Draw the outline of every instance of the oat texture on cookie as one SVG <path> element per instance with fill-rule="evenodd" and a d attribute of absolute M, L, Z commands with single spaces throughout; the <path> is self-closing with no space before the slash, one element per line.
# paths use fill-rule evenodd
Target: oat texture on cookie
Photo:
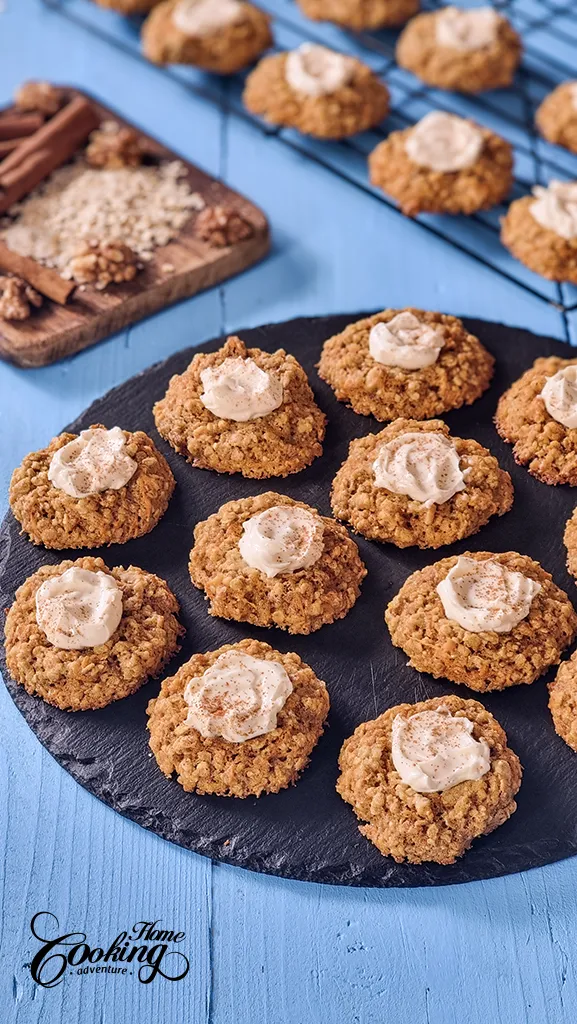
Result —
<path fill-rule="evenodd" d="M 551 356 L 538 359 L 501 397 L 498 404 L 495 419 L 496 428 L 502 438 L 513 445 L 513 454 L 516 462 L 527 467 L 530 473 L 544 483 L 552 485 L 561 484 L 577 485 L 577 430 L 561 423 L 548 410 L 543 390 L 553 378 L 572 367 L 577 367 L 577 360 L 566 360 Z M 570 408 L 572 388 L 568 381 L 567 396 Z M 549 403 L 551 409 L 555 410 L 555 406 Z"/>
<path fill-rule="evenodd" d="M 8 669 L 13 678 L 30 693 L 63 710 L 82 711 L 100 708 L 134 693 L 150 678 L 158 676 L 179 647 L 179 639 L 183 631 L 177 619 L 178 603 L 165 581 L 135 566 L 108 568 L 100 558 L 84 557 L 76 560 L 43 566 L 21 585 L 6 619 L 6 656 Z M 50 642 L 37 619 L 37 593 L 44 584 L 61 576 L 72 567 L 109 576 L 119 589 L 122 602 L 122 616 L 116 629 L 105 643 L 81 649 L 63 649 Z"/>
<path fill-rule="evenodd" d="M 361 583 L 366 573 L 357 548 L 344 527 L 304 503 L 274 492 L 268 492 L 258 496 L 226 502 L 218 511 L 196 527 L 189 565 L 192 583 L 204 591 L 210 602 L 210 615 L 266 627 L 276 626 L 292 633 L 308 634 L 345 616 L 359 597 Z M 276 507 L 306 511 L 318 525 L 321 541 L 313 563 L 293 571 L 281 571 L 273 577 L 249 564 L 241 553 L 246 524 L 268 510 Z"/>
<path fill-rule="evenodd" d="M 113 10 L 123 14 L 131 15 L 136 14 L 147 14 L 158 2 L 158 0 L 94 0 L 99 6 Z"/>
<path fill-rule="evenodd" d="M 549 708 L 552 716 L 555 732 L 577 753 L 577 656 L 574 652 L 571 658 L 560 665 L 556 677 L 549 685 Z"/>
<path fill-rule="evenodd" d="M 403 311 L 388 309 L 353 323 L 324 343 L 318 368 L 320 377 L 332 387 L 337 398 L 351 406 L 356 413 L 372 415 L 381 422 L 400 418 L 429 419 L 455 408 L 472 404 L 488 387 L 493 375 L 494 359 L 477 338 L 467 331 L 461 320 L 453 316 L 410 308 L 409 312 L 425 327 L 432 327 L 442 335 L 443 344 L 436 361 L 420 369 L 408 370 L 402 367 L 383 364 L 371 355 L 370 344 L 371 330 L 381 323 L 387 325 Z"/>
<path fill-rule="evenodd" d="M 495 515 L 502 515 L 510 509 L 513 501 L 513 488 L 509 474 L 500 468 L 496 458 L 475 440 L 452 437 L 446 424 L 439 420 L 422 421 L 398 418 L 381 432 L 351 441 L 347 458 L 332 483 L 331 500 L 334 516 L 350 524 L 355 531 L 370 539 L 394 544 L 398 547 L 437 548 L 473 535 Z M 383 482 L 378 476 L 379 454 L 384 452 L 387 459 L 388 478 Z"/>
<path fill-rule="evenodd" d="M 143 432 L 117 431 L 124 436 L 123 458 L 133 463 L 133 472 L 122 487 L 110 487 L 81 496 L 74 496 L 51 481 L 51 470 L 63 449 L 79 439 L 77 434 L 64 433 L 53 439 L 47 447 L 27 455 L 13 474 L 10 486 L 10 505 L 14 515 L 33 543 L 56 549 L 87 548 L 122 543 L 145 534 L 154 528 L 165 513 L 175 485 L 174 477 L 163 455 L 159 452 L 151 438 Z M 87 433 L 107 430 L 101 424 L 94 424 Z M 86 475 L 86 465 L 77 471 L 78 479 Z"/>
<path fill-rule="evenodd" d="M 577 182 L 564 183 L 552 181 L 546 190 L 543 186 L 534 186 L 532 196 L 524 196 L 511 203 L 501 225 L 501 241 L 513 256 L 531 270 L 549 280 L 577 284 Z"/>
<path fill-rule="evenodd" d="M 572 152 L 577 153 L 577 81 L 568 81 L 561 84 L 545 97 L 536 112 L 535 117 L 536 125 L 543 136 L 550 142 L 564 147 Z"/>
<path fill-rule="evenodd" d="M 223 473 L 240 473 L 246 477 L 260 479 L 277 476 L 282 477 L 298 472 L 312 463 L 321 454 L 326 422 L 324 415 L 318 407 L 304 371 L 296 359 L 282 350 L 270 353 L 257 349 L 248 349 L 239 338 L 231 337 L 218 352 L 196 354 L 187 370 L 171 379 L 166 394 L 154 407 L 155 422 L 160 434 L 180 454 L 195 466 Z M 234 360 L 238 363 L 251 361 L 252 377 L 257 376 L 254 363 L 261 374 L 260 381 L 268 374 L 270 390 L 283 389 L 280 403 L 270 413 L 242 422 L 216 415 L 203 404 L 202 397 L 206 392 L 202 377 L 217 378 L 226 360 Z M 234 380 L 228 379 L 218 391 L 234 403 L 251 394 L 242 383 L 236 387 Z"/>
<path fill-rule="evenodd" d="M 250 111 L 271 123 L 294 128 L 305 134 L 321 138 L 340 139 L 368 129 L 383 120 L 389 110 L 389 94 L 386 86 L 362 61 L 341 55 L 322 47 L 306 44 L 299 49 L 305 53 L 294 51 L 266 56 L 248 77 L 242 99 Z M 320 51 L 324 51 L 325 62 L 342 63 L 341 74 L 334 77 L 334 88 L 330 84 L 330 75 L 326 79 L 326 86 L 322 84 L 323 75 L 291 75 L 291 70 L 298 61 L 309 62 L 314 71 L 313 60 L 321 65 L 322 55 Z"/>
<path fill-rule="evenodd" d="M 503 201 L 513 184 L 513 157 L 511 145 L 502 137 L 470 120 L 434 111 L 413 127 L 393 132 L 369 154 L 370 181 L 398 202 L 402 212 L 411 217 L 424 213 L 469 214 L 492 207 Z M 439 155 L 445 159 L 450 146 L 453 163 L 439 163 Z M 473 148 L 469 136 L 477 138 L 477 146 Z"/>
<path fill-rule="evenodd" d="M 518 757 L 508 746 L 505 732 L 489 712 L 477 701 L 447 695 L 415 704 L 402 704 L 391 708 L 376 719 L 359 725 L 352 736 L 345 741 L 339 757 L 340 774 L 336 790 L 352 807 L 361 824 L 360 830 L 382 853 L 398 862 L 451 864 L 469 848 L 475 838 L 489 833 L 504 823 L 516 809 L 515 796 L 520 786 L 522 771 Z M 418 792 L 403 781 L 393 762 L 393 723 L 397 720 L 445 708 L 454 718 L 466 718 L 472 725 L 472 736 L 489 751 L 489 767 L 480 778 L 461 782 L 441 792 Z"/>
<path fill-rule="evenodd" d="M 296 0 L 307 17 L 315 21 L 328 21 L 353 30 L 374 29 L 400 26 L 407 22 L 420 9 L 420 0 Z"/>
<path fill-rule="evenodd" d="M 429 85 L 437 88 L 467 93 L 476 93 L 491 89 L 504 88 L 511 84 L 522 53 L 521 39 L 505 17 L 492 11 L 493 29 L 488 33 L 487 26 L 469 25 L 473 11 L 462 11 L 447 7 L 437 11 L 425 12 L 412 19 L 403 31 L 397 43 L 396 56 L 398 64 Z"/>
<path fill-rule="evenodd" d="M 409 657 L 413 668 L 481 692 L 504 689 L 514 685 L 532 683 L 548 669 L 560 661 L 562 653 L 577 635 L 577 616 L 568 597 L 553 581 L 551 576 L 533 559 L 515 552 L 493 553 L 481 551 L 443 559 L 412 574 L 386 609 L 385 617 L 394 646 L 400 647 Z M 497 632 L 493 629 L 472 631 L 447 616 L 438 588 L 463 557 L 481 563 L 492 563 L 515 575 L 511 583 L 523 582 L 525 588 L 533 586 L 526 598 L 523 611 L 528 607 L 527 614 L 507 631 Z M 496 594 L 489 591 L 489 584 L 483 589 L 488 608 L 502 599 L 502 587 Z M 515 610 L 514 591 L 510 600 Z"/>
<path fill-rule="evenodd" d="M 577 577 L 577 507 L 566 524 L 564 532 L 564 542 L 567 552 L 567 567 L 572 576 Z"/>
<path fill-rule="evenodd" d="M 270 17 L 253 4 L 239 0 L 225 0 L 219 4 L 216 0 L 165 0 L 154 7 L 141 30 L 144 55 L 157 64 L 182 64 L 195 66 L 207 71 L 225 75 L 234 74 L 252 64 L 272 43 Z"/>
<path fill-rule="evenodd" d="M 283 654 L 256 640 L 246 639 L 237 644 L 227 645 L 205 654 L 196 654 L 173 676 L 163 681 L 159 696 L 148 704 L 150 745 L 160 769 L 168 778 L 174 774 L 185 791 L 243 798 L 277 792 L 294 783 L 307 764 L 312 751 L 321 735 L 329 707 L 329 696 L 325 685 L 295 653 Z M 290 691 L 276 717 L 276 725 L 269 731 L 240 742 L 232 742 L 219 735 L 205 736 L 190 724 L 188 696 L 192 681 L 196 681 L 212 670 L 217 660 L 232 652 L 279 666 L 289 678 Z M 221 690 L 218 700 L 213 690 L 204 697 L 205 708 L 217 715 L 229 711 L 231 703 L 226 690 Z"/>

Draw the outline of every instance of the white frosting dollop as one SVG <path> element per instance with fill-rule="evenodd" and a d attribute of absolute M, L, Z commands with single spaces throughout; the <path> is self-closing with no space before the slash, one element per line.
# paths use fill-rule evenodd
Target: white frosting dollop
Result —
<path fill-rule="evenodd" d="M 243 524 L 243 533 L 238 545 L 241 556 L 248 565 L 259 570 L 271 578 L 283 573 L 292 573 L 299 569 L 311 567 L 320 557 L 324 546 L 322 519 L 305 509 L 293 506 L 279 505 L 270 508 L 252 517 Z"/>
<path fill-rule="evenodd" d="M 244 422 L 268 415 L 283 403 L 283 390 L 281 382 L 271 374 L 261 369 L 252 358 L 227 357 L 223 362 L 213 367 L 209 367 L 200 372 L 200 376 L 204 391 L 200 398 L 203 405 L 217 417 L 240 422 Z"/>
<path fill-rule="evenodd" d="M 460 466 L 460 459 L 453 442 L 442 434 L 422 431 L 404 433 L 383 444 L 379 449 L 373 465 L 374 480 L 376 488 L 383 488 L 395 494 L 405 495 L 429 507 L 433 504 L 442 504 L 447 501 L 456 493 L 466 488 L 465 475 Z"/>
<path fill-rule="evenodd" d="M 405 150 L 410 160 L 417 165 L 441 173 L 455 172 L 471 166 L 476 162 L 483 148 L 484 142 L 483 134 L 479 127 L 467 120 L 458 116 L 440 111 L 432 111 L 421 119 L 411 130 L 405 139 Z"/>
<path fill-rule="evenodd" d="M 540 225 L 567 240 L 571 240 L 577 236 L 577 182 L 564 182 L 552 180 L 547 187 L 537 185 L 533 187 L 533 194 L 536 198 L 529 208 L 532 216 Z"/>
<path fill-rule="evenodd" d="M 237 0 L 179 0 L 172 12 L 172 21 L 175 27 L 184 34 L 191 37 L 202 37 L 215 34 L 243 17 L 242 3 Z"/>
<path fill-rule="evenodd" d="M 121 620 L 123 611 L 122 592 L 113 577 L 101 571 L 92 571 L 73 566 L 58 576 L 54 576 L 43 582 L 36 592 L 36 622 L 51 644 L 58 648 L 73 650 L 96 647 L 107 642 L 116 630 Z"/>
<path fill-rule="evenodd" d="M 490 46 L 496 41 L 499 17 L 496 11 L 491 7 L 484 7 L 473 9 L 463 9 L 453 6 L 448 6 L 438 12 L 435 19 L 436 41 L 439 46 L 465 51 L 472 51 Z"/>
<path fill-rule="evenodd" d="M 351 59 L 324 46 L 310 43 L 305 43 L 287 54 L 285 69 L 285 75 L 287 82 L 292 89 L 313 97 L 317 97 L 331 94 L 348 84 L 352 76 L 354 65 Z"/>
<path fill-rule="evenodd" d="M 456 622 L 466 630 L 472 632 L 490 631 L 500 633 L 509 632 L 529 614 L 533 599 L 542 589 L 539 583 L 518 572 L 510 570 L 493 559 L 480 561 L 461 555 L 447 575 L 436 587 L 447 618 Z"/>
<path fill-rule="evenodd" d="M 123 431 L 118 426 L 111 429 L 93 428 L 82 431 L 80 435 L 56 451 L 52 456 L 48 471 L 48 477 L 53 486 L 76 498 L 80 498 L 99 493 L 109 489 L 120 489 L 131 479 L 138 467 L 138 463 L 126 453 L 126 439 Z"/>
<path fill-rule="evenodd" d="M 380 322 L 372 327 L 369 336 L 369 350 L 372 357 L 381 364 L 411 370 L 421 369 L 436 362 L 445 342 L 442 326 L 421 323 L 415 315 L 408 311 L 402 311 L 386 323 Z"/>
<path fill-rule="evenodd" d="M 419 793 L 443 792 L 464 781 L 480 779 L 490 769 L 490 747 L 484 739 L 477 740 L 472 736 L 474 724 L 466 717 L 452 715 L 448 708 L 441 704 L 438 709 L 419 712 L 408 717 L 398 714 L 392 722 L 392 758 L 394 766 L 403 782 Z"/>
<path fill-rule="evenodd" d="M 200 676 L 189 681 L 184 692 L 184 699 L 189 708 L 186 723 L 206 738 L 219 736 L 232 743 L 240 743 L 276 729 L 278 715 L 293 689 L 289 676 L 283 666 L 277 661 L 260 659 L 239 651 L 231 650 L 220 655 L 211 667 Z"/>
<path fill-rule="evenodd" d="M 543 399 L 546 409 L 553 419 L 570 429 L 577 428 L 577 365 L 569 365 L 548 378 L 540 394 Z"/>

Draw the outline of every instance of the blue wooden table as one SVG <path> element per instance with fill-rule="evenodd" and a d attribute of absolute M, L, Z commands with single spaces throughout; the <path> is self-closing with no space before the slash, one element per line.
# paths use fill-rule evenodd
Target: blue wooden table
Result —
<path fill-rule="evenodd" d="M 10 1024 L 386 1024 L 553 1024 L 574 1021 L 577 1002 L 576 961 L 577 860 L 494 881 L 431 890 L 371 891 L 293 883 L 221 866 L 170 845 L 125 820 L 82 790 L 44 751 L 0 687 L 0 773 L 1 920 L 0 1021 Z M 298 315 L 410 305 L 480 316 L 563 338 L 566 329 L 559 312 L 475 262 L 246 124 L 192 97 L 153 68 L 137 65 L 32 0 L 3 0 L 0 22 L 0 100 L 8 99 L 16 83 L 27 78 L 46 78 L 87 88 L 168 144 L 262 205 L 273 225 L 273 252 L 268 261 L 228 284 L 183 303 L 70 360 L 35 372 L 0 366 L 1 494 L 6 495 L 10 472 L 26 452 L 42 446 L 101 393 L 171 352 L 225 332 Z M 96 946 L 137 920 L 161 920 L 164 926 L 184 930 L 191 967 L 184 981 L 141 984 L 133 977 L 71 976 L 53 990 L 36 987 L 24 965 L 36 950 L 28 925 L 33 914 L 44 909 L 56 914 L 63 930 L 85 931 Z M 568 316 L 569 336 L 577 340 L 577 313 Z"/>

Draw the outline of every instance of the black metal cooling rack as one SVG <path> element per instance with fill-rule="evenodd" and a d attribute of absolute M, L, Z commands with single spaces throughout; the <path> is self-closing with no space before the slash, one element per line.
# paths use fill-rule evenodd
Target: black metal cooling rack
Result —
<path fill-rule="evenodd" d="M 302 15 L 294 0 L 258 0 L 260 6 L 272 15 L 276 49 L 289 49 L 308 39 L 363 58 L 390 85 L 392 104 L 386 126 L 338 143 L 313 140 L 290 130 L 271 127 L 244 109 L 241 98 L 244 76 L 224 79 L 191 69 L 171 66 L 156 69 L 159 74 L 168 76 L 194 95 L 218 106 L 221 111 L 243 118 L 267 136 L 271 136 L 401 215 L 394 202 L 369 183 L 366 156 L 393 129 L 408 127 L 431 109 L 442 109 L 474 118 L 510 140 L 515 151 L 515 178 L 512 199 L 528 193 L 534 184 L 544 184 L 553 178 L 577 179 L 577 157 L 545 142 L 534 131 L 534 111 L 546 94 L 562 81 L 577 76 L 577 0 L 495 0 L 494 7 L 507 14 L 524 39 L 524 59 L 511 89 L 474 96 L 463 96 L 431 89 L 395 65 L 394 52 L 398 32 L 348 33 L 330 25 L 311 22 Z M 415 219 L 424 229 L 541 300 L 555 306 L 561 314 L 568 338 L 567 313 L 577 309 L 577 288 L 545 281 L 513 259 L 499 242 L 499 222 L 505 206 L 464 218 L 423 215 Z M 44 5 L 150 67 L 139 48 L 140 19 L 126 18 L 101 8 L 89 0 L 42 0 Z M 444 6 L 443 0 L 424 0 L 424 10 Z"/>

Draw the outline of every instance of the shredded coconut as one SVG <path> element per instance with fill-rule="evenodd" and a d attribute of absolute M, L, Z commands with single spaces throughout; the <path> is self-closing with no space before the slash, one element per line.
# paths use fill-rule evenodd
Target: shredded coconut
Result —
<path fill-rule="evenodd" d="M 152 250 L 167 243 L 175 237 L 188 220 L 192 212 L 202 209 L 205 205 L 201 196 L 191 191 L 186 181 L 181 180 L 186 173 L 186 167 L 179 161 L 173 161 L 156 167 L 93 169 L 80 162 L 59 169 L 46 181 L 21 202 L 10 208 L 7 223 L 0 235 L 13 251 L 64 272 L 77 251 L 80 241 L 120 239 L 142 259 L 150 259 Z"/>

